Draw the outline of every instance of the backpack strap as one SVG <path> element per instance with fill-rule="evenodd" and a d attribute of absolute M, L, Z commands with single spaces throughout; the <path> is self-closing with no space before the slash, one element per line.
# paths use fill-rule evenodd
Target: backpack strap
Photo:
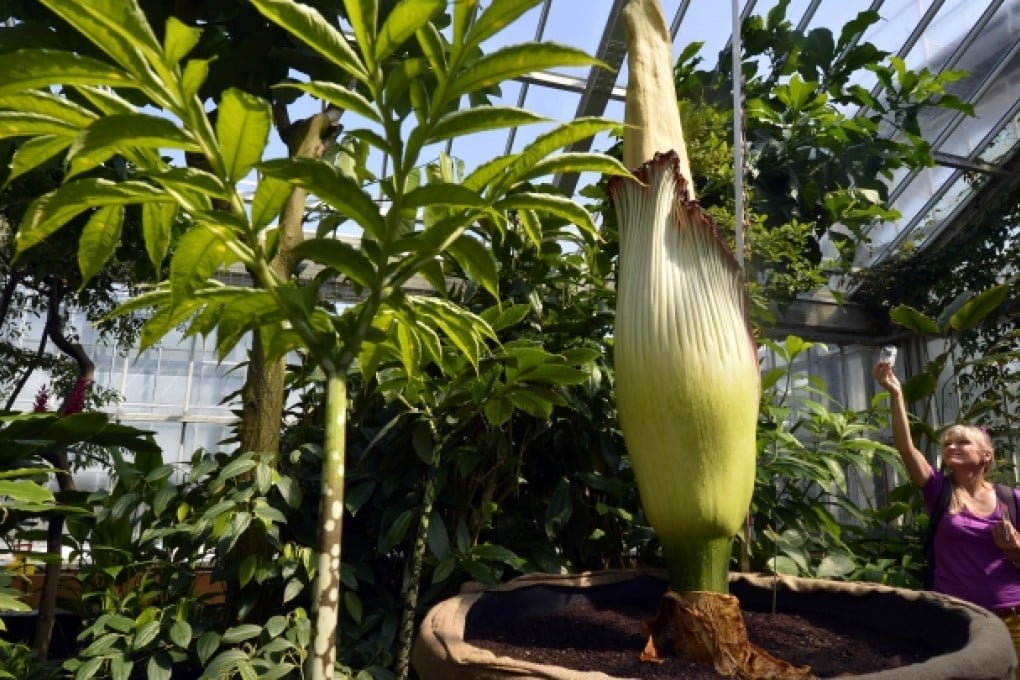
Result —
<path fill-rule="evenodd" d="M 952 492 L 952 480 L 946 476 L 942 489 L 929 514 L 929 524 L 923 536 L 921 580 L 924 588 L 929 590 L 934 587 L 934 575 L 936 560 L 934 548 L 934 539 L 939 522 L 949 508 Z"/>
<path fill-rule="evenodd" d="M 1005 484 L 995 483 L 995 489 L 996 495 L 999 501 L 1005 509 L 1006 514 L 1012 523 L 1017 527 L 1018 514 L 1016 498 L 1013 488 Z"/>
<path fill-rule="evenodd" d="M 929 535 L 933 537 L 937 529 L 939 523 L 949 507 L 953 491 L 953 482 L 951 477 L 945 475 L 943 486 L 932 510 L 929 526 Z"/>

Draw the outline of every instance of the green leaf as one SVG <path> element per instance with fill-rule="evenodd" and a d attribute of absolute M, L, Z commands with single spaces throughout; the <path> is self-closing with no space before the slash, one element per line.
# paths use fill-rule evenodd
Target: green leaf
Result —
<path fill-rule="evenodd" d="M 452 182 L 432 182 L 415 187 L 403 197 L 403 205 L 408 208 L 441 206 L 442 207 L 455 207 L 484 208 L 488 206 L 482 197 L 476 192 Z"/>
<path fill-rule="evenodd" d="M 196 212 L 209 209 L 212 205 L 205 197 L 226 201 L 230 200 L 230 191 L 216 175 L 201 169 L 189 168 L 171 168 L 165 171 L 149 174 L 151 178 L 165 188 L 167 192 L 177 197 L 179 203 L 191 212 Z"/>
<path fill-rule="evenodd" d="M 549 213 L 562 218 L 584 230 L 592 234 L 597 234 L 598 232 L 589 212 L 573 200 L 560 196 L 528 192 L 523 192 L 505 197 L 496 203 L 493 207 L 503 210 L 529 210 Z"/>
<path fill-rule="evenodd" d="M 155 640 L 159 634 L 162 626 L 158 620 L 152 620 L 141 625 L 135 634 L 131 644 L 131 649 L 136 651 L 142 649 Z"/>
<path fill-rule="evenodd" d="M 337 239 L 322 238 L 324 239 L 308 239 L 297 245 L 292 251 L 293 256 L 298 259 L 304 258 L 326 266 L 349 278 L 358 285 L 371 290 L 376 283 L 377 273 L 371 261 L 360 251 L 344 241 Z"/>
<path fill-rule="evenodd" d="M 216 350 L 220 358 L 224 358 L 243 337 L 247 331 L 281 321 L 284 313 L 272 294 L 266 291 L 253 289 L 246 291 L 238 291 L 236 295 L 221 305 L 218 310 Z"/>
<path fill-rule="evenodd" d="M 468 234 L 463 234 L 448 247 L 447 253 L 456 260 L 470 278 L 479 283 L 494 296 L 498 298 L 498 278 L 496 261 L 491 251 L 487 248 L 476 238 Z"/>
<path fill-rule="evenodd" d="M 556 393 L 548 390 L 532 388 L 511 388 L 506 394 L 513 406 L 536 418 L 547 420 L 551 415 L 553 406 L 564 404 L 563 399 Z"/>
<path fill-rule="evenodd" d="M 302 41 L 322 57 L 362 82 L 368 84 L 371 80 L 368 70 L 348 43 L 345 37 L 324 19 L 319 13 L 309 6 L 292 0 L 252 0 L 252 4 L 265 16 L 289 32 Z"/>
<path fill-rule="evenodd" d="M 556 155 L 531 166 L 531 168 L 519 176 L 518 181 L 527 181 L 537 178 L 562 174 L 589 172 L 609 176 L 631 176 L 631 174 L 621 162 L 602 153 L 571 152 Z"/>
<path fill-rule="evenodd" d="M 16 501 L 36 503 L 49 502 L 55 502 L 54 494 L 48 489 L 34 482 L 25 480 L 14 481 L 0 480 L 0 496 L 7 496 Z"/>
<path fill-rule="evenodd" d="M 122 656 L 116 656 L 111 659 L 110 666 L 111 680 L 129 680 L 133 668 L 134 662 Z"/>
<path fill-rule="evenodd" d="M 36 245 L 48 236 L 64 226 L 75 217 L 89 208 L 111 205 L 124 205 L 152 201 L 167 202 L 173 199 L 159 189 L 144 182 L 128 180 L 118 182 L 97 178 L 84 178 L 64 185 L 36 199 L 29 207 L 22 221 L 17 236 L 17 252 L 20 253 Z"/>
<path fill-rule="evenodd" d="M 165 148 L 196 152 L 200 148 L 191 135 L 166 118 L 138 113 L 128 114 L 113 114 L 100 118 L 83 130 L 68 150 L 68 159 L 70 163 L 69 177 L 89 170 L 118 154 L 125 154 L 135 147 L 159 149 Z"/>
<path fill-rule="evenodd" d="M 6 180 L 7 184 L 26 173 L 33 170 L 64 151 L 72 143 L 73 138 L 65 136 L 44 135 L 25 140 L 17 148 L 11 162 L 10 172 Z"/>
<path fill-rule="evenodd" d="M 169 636 L 172 642 L 182 649 L 187 650 L 192 640 L 192 627 L 186 620 L 175 620 L 169 631 Z"/>
<path fill-rule="evenodd" d="M 393 520 L 385 534 L 380 535 L 378 546 L 379 553 L 384 555 L 387 554 L 402 541 L 403 541 L 407 533 L 414 515 L 412 511 L 408 509 L 403 511 Z"/>
<path fill-rule="evenodd" d="M 441 83 L 445 82 L 448 65 L 442 36 L 433 23 L 425 24 L 417 33 L 416 37 L 420 47 L 428 62 L 431 69 Z"/>
<path fill-rule="evenodd" d="M 246 473 L 253 469 L 258 463 L 250 458 L 240 458 L 225 465 L 217 476 L 218 481 L 224 482 L 238 476 Z"/>
<path fill-rule="evenodd" d="M 142 205 L 142 228 L 146 251 L 151 262 L 158 272 L 160 270 L 169 248 L 170 237 L 174 221 L 177 214 L 177 204 L 168 202 L 164 203 L 147 202 Z"/>
<path fill-rule="evenodd" d="M 366 55 L 366 65 L 369 72 L 374 71 L 378 63 L 373 57 L 377 33 L 377 25 L 379 9 L 377 0 L 344 0 L 344 6 L 348 20 L 352 28 L 356 43 L 362 55 Z"/>
<path fill-rule="evenodd" d="M 24 49 L 0 54 L 0 72 L 5 76 L 0 82 L 0 95 L 23 93 L 27 90 L 40 89 L 44 90 L 56 85 L 98 85 L 113 88 L 134 88 L 139 86 L 129 74 L 103 61 L 62 51 L 45 49 Z"/>
<path fill-rule="evenodd" d="M 428 321 L 429 326 L 440 329 L 471 364 L 477 368 L 480 352 L 482 336 L 493 337 L 492 329 L 481 318 L 462 308 L 441 299 L 420 299 L 415 302 L 415 312 Z"/>
<path fill-rule="evenodd" d="M 168 64 L 178 64 L 198 44 L 202 33 L 201 29 L 187 25 L 172 15 L 167 21 L 163 45 L 163 51 Z"/>
<path fill-rule="evenodd" d="M 75 673 L 75 680 L 86 680 L 97 674 L 106 660 L 102 657 L 95 657 L 84 662 Z"/>
<path fill-rule="evenodd" d="M 906 403 L 913 403 L 926 398 L 933 394 L 937 386 L 937 381 L 935 377 L 927 373 L 920 373 L 913 376 L 904 383 L 902 387 L 903 398 Z"/>
<path fill-rule="evenodd" d="M 168 333 L 176 328 L 203 305 L 203 301 L 195 298 L 189 298 L 180 301 L 176 304 L 169 304 L 156 310 L 143 325 L 139 339 L 139 345 L 142 350 L 152 346 L 164 337 Z M 164 302 L 168 303 L 172 302 L 168 294 Z M 119 314 L 122 308 L 117 308 Z"/>
<path fill-rule="evenodd" d="M 86 224 L 80 237 L 77 258 L 82 277 L 82 288 L 98 273 L 113 256 L 120 240 L 124 219 L 124 208 L 121 204 L 101 207 L 92 215 Z"/>
<path fill-rule="evenodd" d="M 541 0 L 493 0 L 470 27 L 464 37 L 462 49 L 470 49 L 479 45 L 486 40 L 515 21 L 532 8 L 541 3 Z"/>
<path fill-rule="evenodd" d="M 450 112 L 438 119 L 430 129 L 425 140 L 426 144 L 452 138 L 490 130 L 516 127 L 546 121 L 545 117 L 521 108 L 510 106 L 480 106 Z"/>
<path fill-rule="evenodd" d="M 192 97 L 196 96 L 208 77 L 209 71 L 209 61 L 200 59 L 192 59 L 186 62 L 181 80 L 181 84 L 182 94 L 186 97 Z"/>
<path fill-rule="evenodd" d="M 970 298 L 949 318 L 949 326 L 958 332 L 969 330 L 979 325 L 983 320 L 1003 303 L 1009 293 L 1009 285 L 1001 284 L 992 287 Z"/>
<path fill-rule="evenodd" d="M 216 124 L 217 135 L 219 139 L 225 170 L 230 181 L 235 183 L 244 178 L 261 159 L 263 151 L 267 145 L 272 124 L 272 118 L 269 102 L 236 88 L 230 88 L 224 92 L 220 102 Z"/>
<path fill-rule="evenodd" d="M 515 304 L 505 308 L 497 307 L 492 307 L 483 311 L 480 315 L 483 320 L 490 324 L 494 331 L 500 331 L 512 327 L 524 319 L 531 311 L 531 306 L 526 304 Z"/>
<path fill-rule="evenodd" d="M 146 667 L 146 680 L 171 680 L 172 676 L 172 660 L 166 653 L 161 651 L 156 653 L 150 657 Z"/>
<path fill-rule="evenodd" d="M 580 49 L 550 42 L 527 43 L 503 47 L 479 59 L 448 82 L 449 94 L 451 98 L 483 90 L 531 72 L 568 67 L 585 67 L 602 63 Z"/>
<path fill-rule="evenodd" d="M 255 555 L 247 555 L 238 567 L 238 581 L 240 586 L 243 587 L 249 583 L 254 575 L 259 562 Z"/>
<path fill-rule="evenodd" d="M 849 556 L 840 554 L 830 554 L 823 558 L 819 564 L 816 573 L 816 578 L 827 579 L 838 579 L 846 576 L 853 572 L 856 567 L 853 560 Z"/>
<path fill-rule="evenodd" d="M 381 63 L 395 52 L 415 34 L 418 30 L 426 25 L 447 4 L 442 0 L 402 0 L 393 9 L 387 17 L 375 38 L 373 50 L 373 57 L 375 64 Z M 362 44 L 363 49 L 367 48 L 367 44 Z"/>
<path fill-rule="evenodd" d="M 484 543 L 471 548 L 470 553 L 474 558 L 490 562 L 501 562 L 514 567 L 519 561 L 518 556 L 512 551 L 502 546 L 492 544 Z"/>
<path fill-rule="evenodd" d="M 546 508 L 545 519 L 545 534 L 550 541 L 554 540 L 559 533 L 569 520 L 573 510 L 573 501 L 569 479 L 561 478 L 558 482 L 549 503 Z"/>
<path fill-rule="evenodd" d="M 894 308 L 890 312 L 890 317 L 892 321 L 901 325 L 911 330 L 919 335 L 939 335 L 939 328 L 936 322 L 919 311 L 903 304 Z"/>
<path fill-rule="evenodd" d="M 255 624 L 243 624 L 226 629 L 222 638 L 222 644 L 236 644 L 256 637 L 262 632 L 262 627 Z"/>
<path fill-rule="evenodd" d="M 72 136 L 77 134 L 77 128 L 62 120 L 48 115 L 8 111 L 0 111 L 0 138 L 19 137 L 41 135 Z"/>
<path fill-rule="evenodd" d="M 385 230 L 385 222 L 378 205 L 358 184 L 346 176 L 328 162 L 304 158 L 290 158 L 273 160 L 260 164 L 259 169 L 267 175 L 304 188 L 337 210 L 353 219 L 372 239 L 381 240 Z"/>
<path fill-rule="evenodd" d="M 505 191 L 522 181 L 524 177 L 533 171 L 534 167 L 551 154 L 562 149 L 589 138 L 599 133 L 619 127 L 619 122 L 597 117 L 586 117 L 572 120 L 557 127 L 537 137 L 512 159 L 504 169 L 491 176 L 491 171 L 481 171 L 482 167 L 475 171 L 472 183 L 482 178 L 487 182 L 498 177 L 497 186 Z"/>
<path fill-rule="evenodd" d="M 22 114 L 31 113 L 62 121 L 73 129 L 81 129 L 86 127 L 98 118 L 97 114 L 71 99 L 44 90 L 37 90 L 29 92 L 0 96 L 0 109 L 4 109 Z"/>
<path fill-rule="evenodd" d="M 433 557 L 440 561 L 445 560 L 450 554 L 450 542 L 445 523 L 440 513 L 435 508 L 432 512 L 428 527 L 427 536 L 427 543 L 429 551 Z"/>
<path fill-rule="evenodd" d="M 162 48 L 137 2 L 125 2 L 121 0 L 92 0 L 88 3 L 74 2 L 66 0 L 43 0 L 45 4 L 55 13 L 60 16 L 113 59 L 138 75 L 146 70 L 147 62 L 153 66 L 161 65 L 163 60 Z"/>
<path fill-rule="evenodd" d="M 541 221 L 537 214 L 534 210 L 525 209 L 517 211 L 520 219 L 520 224 L 529 241 L 537 248 L 541 248 L 543 240 L 543 229 Z"/>
<path fill-rule="evenodd" d="M 209 279 L 227 260 L 228 249 L 219 235 L 201 224 L 188 230 L 180 240 L 171 259 L 170 272 L 171 293 L 175 304 L 179 304 L 194 290 Z"/>
<path fill-rule="evenodd" d="M 204 666 L 207 661 L 220 645 L 220 635 L 213 631 L 209 631 L 200 636 L 196 644 L 196 651 L 199 660 Z"/>
<path fill-rule="evenodd" d="M 362 95 L 356 91 L 336 83 L 320 81 L 313 81 L 308 83 L 286 83 L 274 87 L 297 89 L 319 99 L 356 114 L 381 125 L 382 121 L 374 105 Z"/>
<path fill-rule="evenodd" d="M 252 226 L 259 229 L 269 225 L 280 213 L 293 191 L 292 185 L 285 181 L 269 177 L 261 177 L 252 200 L 251 215 Z"/>
<path fill-rule="evenodd" d="M 360 624 L 363 617 L 363 607 L 361 599 L 356 592 L 350 590 L 346 590 L 343 595 L 344 607 L 354 622 Z"/>

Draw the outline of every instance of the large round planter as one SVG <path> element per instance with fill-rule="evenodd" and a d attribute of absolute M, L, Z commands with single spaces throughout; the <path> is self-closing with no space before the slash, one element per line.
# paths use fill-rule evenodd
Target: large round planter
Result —
<path fill-rule="evenodd" d="M 785 610 L 806 613 L 836 613 L 857 625 L 908 639 L 922 639 L 934 649 L 945 650 L 926 661 L 857 677 L 869 680 L 1013 680 L 1017 660 L 1008 630 L 1000 618 L 977 606 L 939 594 L 867 584 L 745 574 L 731 574 L 730 589 L 745 609 L 768 611 L 774 596 Z M 661 593 L 665 585 L 659 575 L 622 570 L 562 576 L 545 574 L 527 575 L 491 589 L 469 583 L 459 595 L 435 605 L 425 617 L 413 649 L 413 665 L 421 680 L 497 680 L 531 678 L 546 680 L 621 680 L 599 672 L 584 672 L 503 657 L 465 642 L 464 633 L 469 613 L 497 607 L 501 616 L 511 617 L 554 610 L 565 605 L 570 598 L 585 597 L 602 606 L 625 592 L 621 588 L 658 588 Z"/>

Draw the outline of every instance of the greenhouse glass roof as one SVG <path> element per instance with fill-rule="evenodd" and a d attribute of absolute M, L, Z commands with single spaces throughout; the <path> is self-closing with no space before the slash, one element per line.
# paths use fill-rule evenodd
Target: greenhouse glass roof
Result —
<path fill-rule="evenodd" d="M 993 182 L 1007 189 L 1016 173 L 1008 166 L 1017 149 L 1020 91 L 1015 84 L 1020 76 L 1020 0 L 791 0 L 786 17 L 801 30 L 825 26 L 836 32 L 860 11 L 872 9 L 882 17 L 861 38 L 905 60 L 912 69 L 962 69 L 969 74 L 951 85 L 949 91 L 974 106 L 975 117 L 938 109 L 922 120 L 923 133 L 934 149 L 937 165 L 920 173 L 901 172 L 892 179 L 891 197 L 902 218 L 874 226 L 871 232 L 872 248 L 862 251 L 860 266 L 865 267 L 882 259 L 907 240 L 925 248 L 943 243 L 962 222 L 967 211 L 975 209 L 975 188 Z M 498 37 L 507 44 L 532 39 L 556 41 L 582 47 L 618 70 L 614 73 L 601 69 L 536 73 L 504 86 L 499 103 L 522 106 L 556 121 L 591 115 L 623 120 L 623 97 L 626 84 L 626 55 L 620 12 L 625 0 L 545 0 Z M 705 42 L 700 54 L 706 64 L 714 64 L 717 53 L 729 46 L 734 13 L 765 15 L 777 5 L 777 0 L 723 2 L 719 0 L 663 0 L 662 4 L 674 36 L 675 56 L 692 41 Z M 505 132 L 471 136 L 443 149 L 470 169 L 493 156 L 519 149 L 549 127 L 536 125 Z M 557 178 L 568 192 L 588 182 L 583 178 Z M 594 138 L 586 147 L 596 150 L 608 149 L 609 139 Z M 867 88 L 875 88 L 876 82 L 860 82 Z"/>

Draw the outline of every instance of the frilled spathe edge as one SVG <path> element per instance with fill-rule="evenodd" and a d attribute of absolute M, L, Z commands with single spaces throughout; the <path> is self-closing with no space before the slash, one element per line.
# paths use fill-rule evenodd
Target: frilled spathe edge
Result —
<path fill-rule="evenodd" d="M 632 177 L 617 176 L 609 179 L 608 190 L 611 203 L 619 216 L 619 203 L 623 191 L 643 193 L 645 198 L 651 200 L 655 177 L 668 172 L 674 180 L 676 209 L 674 213 L 676 217 L 675 228 L 681 231 L 696 230 L 700 236 L 706 237 L 721 262 L 743 287 L 745 280 L 744 270 L 725 240 L 723 232 L 715 221 L 705 211 L 698 200 L 692 199 L 688 181 L 681 170 L 680 157 L 674 150 L 656 153 L 653 158 L 632 171 Z M 741 300 L 749 337 L 753 337 L 746 293 Z M 624 238 L 623 230 L 630 228 L 620 219 L 620 239 Z"/>
<path fill-rule="evenodd" d="M 677 210 L 677 229 L 698 229 L 709 235 L 717 245 L 723 259 L 732 270 L 742 278 L 744 274 L 741 265 L 728 246 L 718 225 L 704 210 L 698 200 L 690 198 L 691 194 L 688 181 L 681 171 L 679 155 L 674 151 L 669 151 L 656 153 L 653 158 L 632 171 L 633 178 L 619 176 L 611 178 L 608 184 L 608 190 L 611 201 L 615 204 L 621 191 L 628 190 L 639 190 L 650 194 L 652 181 L 656 173 L 668 172 L 674 177 L 676 191 L 676 202 L 683 210 Z"/>

